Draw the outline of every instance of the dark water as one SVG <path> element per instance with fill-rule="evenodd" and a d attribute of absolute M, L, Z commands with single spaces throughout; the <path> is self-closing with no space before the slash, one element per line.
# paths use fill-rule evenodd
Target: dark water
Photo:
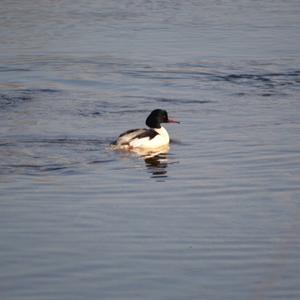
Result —
<path fill-rule="evenodd" d="M 2 1 L 0 11 L 0 262 L 0 298 L 5 300 L 46 299 L 229 299 L 300 299 L 300 116 L 300 38 L 300 1 L 121 1 L 32 1 Z M 153 108 L 163 108 L 183 124 L 168 127 L 172 140 L 170 151 L 153 157 L 114 152 L 108 145 L 125 129 L 143 127 L 146 116 Z"/>

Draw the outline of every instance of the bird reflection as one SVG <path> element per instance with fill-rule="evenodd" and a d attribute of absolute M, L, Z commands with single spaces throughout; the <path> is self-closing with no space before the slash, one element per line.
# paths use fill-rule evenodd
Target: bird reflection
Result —
<path fill-rule="evenodd" d="M 146 166 L 151 173 L 153 178 L 164 178 L 168 177 L 167 174 L 167 166 L 168 168 L 167 156 L 165 153 L 161 153 L 163 154 L 156 155 L 152 157 L 143 159 L 145 160 L 145 162 Z"/>
<path fill-rule="evenodd" d="M 136 149 L 134 152 L 141 156 L 144 160 L 146 166 L 148 170 L 152 175 L 151 177 L 153 178 L 162 179 L 168 177 L 167 174 L 168 161 L 167 157 L 169 150 L 169 146 L 167 145 L 150 151 L 148 150 L 144 150 L 140 149 L 136 151 Z"/>
<path fill-rule="evenodd" d="M 134 148 L 126 151 L 118 150 L 118 151 L 124 153 L 128 159 L 128 154 L 133 154 L 133 153 L 137 155 L 145 161 L 145 165 L 148 171 L 152 174 L 151 178 L 155 178 L 159 180 L 162 180 L 168 177 L 167 173 L 168 163 L 168 159 L 169 145 L 166 145 L 161 147 L 149 150 L 149 149 L 138 148 Z"/>

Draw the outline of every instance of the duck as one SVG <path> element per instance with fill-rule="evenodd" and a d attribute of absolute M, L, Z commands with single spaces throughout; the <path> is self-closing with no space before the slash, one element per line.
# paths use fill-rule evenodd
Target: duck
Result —
<path fill-rule="evenodd" d="M 168 132 L 161 124 L 164 123 L 175 123 L 179 124 L 181 122 L 169 118 L 166 110 L 160 109 L 154 109 L 149 115 L 146 119 L 145 123 L 149 128 L 134 129 L 128 130 L 118 136 L 116 140 L 113 144 L 114 149 L 125 150 L 139 150 L 137 149 L 146 150 L 153 150 L 164 147 L 168 146 L 170 142 L 170 138 Z"/>

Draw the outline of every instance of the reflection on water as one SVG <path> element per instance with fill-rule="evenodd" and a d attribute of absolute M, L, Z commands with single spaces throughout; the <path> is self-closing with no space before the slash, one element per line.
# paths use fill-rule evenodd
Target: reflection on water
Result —
<path fill-rule="evenodd" d="M 135 154 L 144 159 L 145 163 L 145 165 L 150 173 L 152 174 L 151 178 L 158 178 L 160 179 L 169 177 L 167 176 L 168 158 L 168 154 L 170 149 L 169 145 L 166 145 L 161 147 L 153 149 L 134 148 L 129 150 L 114 149 L 112 146 L 112 150 L 127 154 L 130 153 Z"/>
<path fill-rule="evenodd" d="M 160 179 L 168 177 L 167 174 L 168 160 L 167 156 L 169 152 L 161 152 L 153 154 L 144 156 L 145 164 L 148 169 L 151 174 L 152 172 L 152 178 L 158 178 Z"/>

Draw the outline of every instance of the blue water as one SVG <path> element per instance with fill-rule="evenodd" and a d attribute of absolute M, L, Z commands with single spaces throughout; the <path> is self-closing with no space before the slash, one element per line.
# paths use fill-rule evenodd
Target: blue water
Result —
<path fill-rule="evenodd" d="M 23 1 L 2 1 L 0 11 L 0 296 L 2 300 L 98 299 L 112 300 L 139 299 L 203 299 L 207 300 L 272 299 L 293 300 L 300 299 L 300 141 L 299 137 L 300 127 L 300 1 L 279 1 L 137 1 L 46 1 Z M 181 121 L 181 125 L 166 125 L 172 140 L 169 152 L 149 158 L 135 154 L 112 151 L 109 145 L 121 132 L 131 128 L 144 127 L 145 118 L 153 108 L 165 108 L 172 117 Z"/>

